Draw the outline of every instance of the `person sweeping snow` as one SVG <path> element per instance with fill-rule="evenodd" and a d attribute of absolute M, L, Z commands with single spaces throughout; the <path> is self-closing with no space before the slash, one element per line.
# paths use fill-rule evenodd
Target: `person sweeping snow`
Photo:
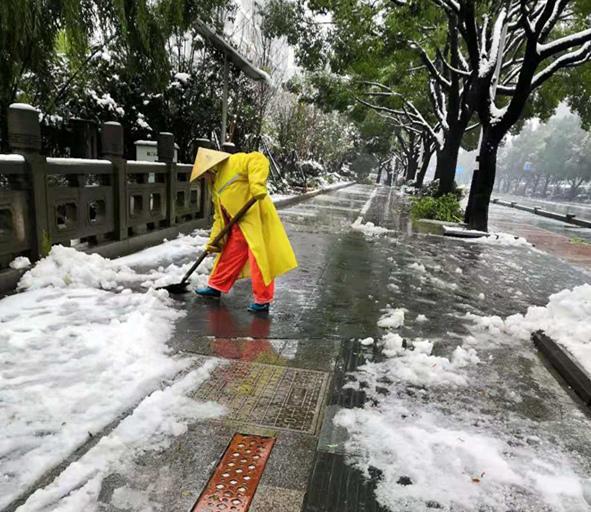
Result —
<path fill-rule="evenodd" d="M 222 293 L 228 293 L 238 278 L 251 277 L 254 300 L 247 309 L 252 312 L 268 312 L 274 297 L 274 282 L 275 278 L 297 267 L 296 258 L 284 228 L 273 203 L 267 192 L 266 183 L 269 172 L 269 162 L 263 154 L 258 152 L 229 154 L 224 152 L 199 148 L 191 177 L 191 181 L 205 174 L 209 182 L 214 209 L 213 225 L 206 251 L 218 253 L 206 287 L 194 290 L 200 297 L 219 298 Z M 228 234 L 216 245 L 214 241 L 219 233 L 252 197 L 257 200 L 230 230 Z"/>

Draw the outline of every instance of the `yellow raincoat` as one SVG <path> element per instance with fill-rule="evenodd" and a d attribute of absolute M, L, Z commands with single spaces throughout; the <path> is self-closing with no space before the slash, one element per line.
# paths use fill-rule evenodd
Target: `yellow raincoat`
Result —
<path fill-rule="evenodd" d="M 214 207 L 214 220 L 209 241 L 210 245 L 225 225 L 225 219 L 222 211 L 222 207 L 230 217 L 234 216 L 250 198 L 267 193 L 266 183 L 269 172 L 269 162 L 261 152 L 235 153 L 218 165 L 211 191 Z M 263 199 L 255 203 L 246 213 L 239 222 L 240 228 L 252 252 L 261 271 L 265 285 L 269 285 L 273 279 L 297 267 L 297 260 L 278 214 L 270 197 L 266 194 Z M 240 278 L 250 277 L 250 269 L 247 262 L 241 273 Z M 221 255 L 217 256 L 214 265 L 215 270 Z"/>

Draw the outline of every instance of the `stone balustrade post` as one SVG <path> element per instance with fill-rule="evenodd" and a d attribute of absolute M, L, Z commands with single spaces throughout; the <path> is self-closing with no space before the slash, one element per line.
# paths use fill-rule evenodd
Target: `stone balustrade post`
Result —
<path fill-rule="evenodd" d="M 34 224 L 33 231 L 33 244 L 31 256 L 35 259 L 45 256 L 51 245 L 49 222 L 50 213 L 48 209 L 47 190 L 46 159 L 41 153 L 41 129 L 39 119 L 39 111 L 30 105 L 16 103 L 9 106 L 8 114 L 8 141 L 11 152 L 21 154 L 25 159 L 26 171 L 28 175 L 28 183 L 27 188 L 31 191 L 32 199 L 30 206 L 31 218 Z"/>
<path fill-rule="evenodd" d="M 177 184 L 177 172 L 176 165 L 174 161 L 174 157 L 175 147 L 173 134 L 168 132 L 162 132 L 158 134 L 157 144 L 158 162 L 164 162 L 167 166 L 167 189 L 166 212 L 168 226 L 172 226 L 176 224 L 176 206 Z"/>
<path fill-rule="evenodd" d="M 102 125 L 101 138 L 102 158 L 110 161 L 113 165 L 114 223 L 116 240 L 124 240 L 128 238 L 128 224 L 127 226 L 128 210 L 127 177 L 127 160 L 123 157 L 124 153 L 124 141 L 123 128 L 120 123 L 114 122 L 107 122 Z"/>

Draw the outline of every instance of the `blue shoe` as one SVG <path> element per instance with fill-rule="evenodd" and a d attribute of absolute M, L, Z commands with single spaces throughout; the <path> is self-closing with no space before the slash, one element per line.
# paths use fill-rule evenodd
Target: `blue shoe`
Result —
<path fill-rule="evenodd" d="M 248 308 L 248 311 L 255 313 L 268 313 L 270 309 L 270 304 L 268 303 L 261 304 L 257 303 L 251 303 Z"/>
<path fill-rule="evenodd" d="M 195 293 L 200 296 L 208 298 L 220 298 L 221 296 L 221 292 L 209 286 L 206 287 L 195 289 Z"/>

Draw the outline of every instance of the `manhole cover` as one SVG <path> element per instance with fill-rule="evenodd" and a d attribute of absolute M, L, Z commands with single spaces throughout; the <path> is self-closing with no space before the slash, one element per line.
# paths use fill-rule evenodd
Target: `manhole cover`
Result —
<path fill-rule="evenodd" d="M 226 406 L 230 411 L 224 418 L 228 420 L 279 429 L 291 430 L 315 434 L 318 422 L 318 417 L 322 400 L 324 396 L 328 378 L 325 372 L 238 361 L 233 361 L 222 367 L 215 370 L 214 375 L 195 392 L 195 398 L 202 400 L 213 400 Z"/>
<path fill-rule="evenodd" d="M 274 438 L 249 435 L 235 434 L 210 479 L 191 512 L 246 512 L 249 508 L 275 441 Z"/>

